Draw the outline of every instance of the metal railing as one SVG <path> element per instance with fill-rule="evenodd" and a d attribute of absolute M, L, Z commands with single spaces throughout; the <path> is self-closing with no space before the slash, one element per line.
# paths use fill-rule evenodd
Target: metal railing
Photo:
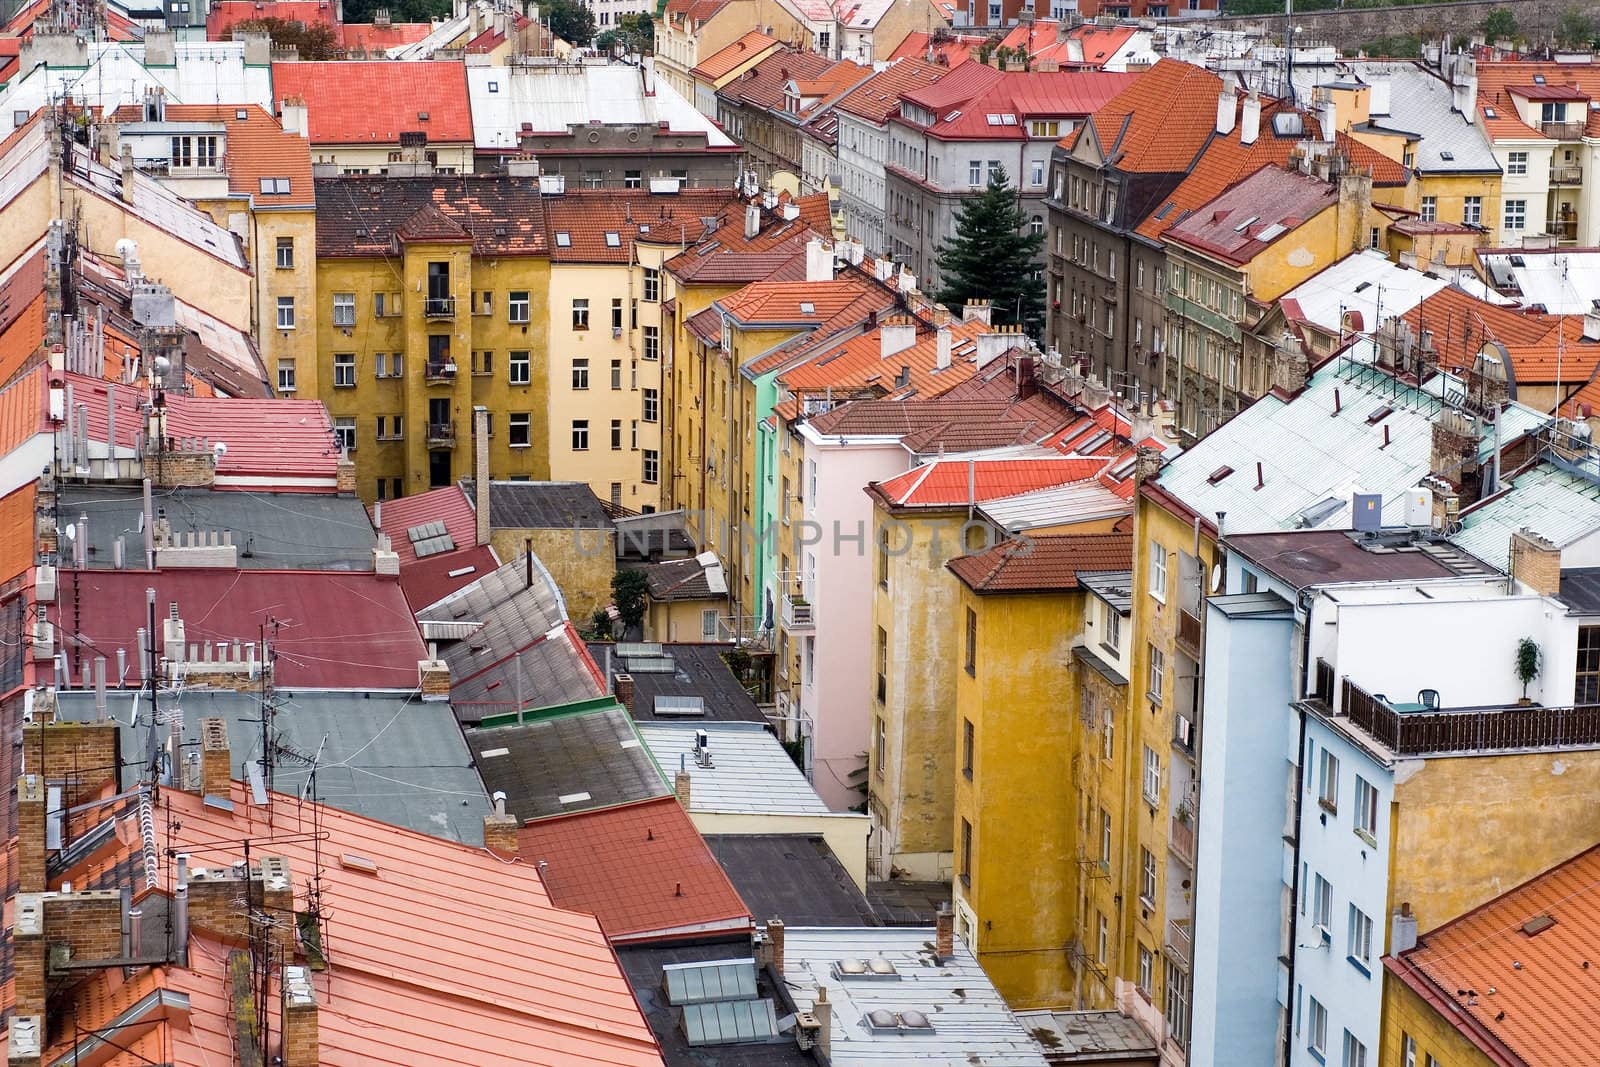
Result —
<path fill-rule="evenodd" d="M 457 374 L 457 365 L 452 362 L 430 362 L 425 365 L 425 379 L 432 381 L 448 381 L 454 379 Z"/>
<path fill-rule="evenodd" d="M 1583 169 L 1581 165 L 1564 165 L 1552 165 L 1550 169 L 1550 183 L 1558 185 L 1581 184 Z"/>
<path fill-rule="evenodd" d="M 1399 755 L 1511 750 L 1580 745 L 1600 745 L 1600 705 L 1554 706 L 1499 706 L 1408 712 L 1399 711 L 1346 679 L 1343 684 L 1341 715 Z"/>
<path fill-rule="evenodd" d="M 814 605 L 796 594 L 784 593 L 782 600 L 782 625 L 784 629 L 792 632 L 803 631 L 809 632 L 815 629 Z"/>
<path fill-rule="evenodd" d="M 1201 648 L 1201 622 L 1198 616 L 1193 614 L 1186 610 L 1180 608 L 1179 615 L 1177 637 L 1180 644 L 1184 645 L 1191 651 L 1198 654 Z"/>
<path fill-rule="evenodd" d="M 1315 662 L 1314 687 L 1311 696 L 1331 706 L 1333 700 L 1335 688 L 1335 673 L 1332 665 L 1319 657 Z"/>
<path fill-rule="evenodd" d="M 1195 829 L 1192 819 L 1186 820 L 1174 815 L 1171 819 L 1169 835 L 1169 849 L 1192 869 L 1195 863 Z"/>
<path fill-rule="evenodd" d="M 456 440 L 454 422 L 441 422 L 439 423 L 429 423 L 427 431 L 427 443 L 429 447 L 454 447 Z"/>
<path fill-rule="evenodd" d="M 456 301 L 454 297 L 429 297 L 424 300 L 424 317 L 428 319 L 453 319 L 455 315 Z"/>
<path fill-rule="evenodd" d="M 1174 920 L 1168 921 L 1165 943 L 1169 955 L 1187 971 L 1192 959 L 1192 936 L 1187 924 Z"/>

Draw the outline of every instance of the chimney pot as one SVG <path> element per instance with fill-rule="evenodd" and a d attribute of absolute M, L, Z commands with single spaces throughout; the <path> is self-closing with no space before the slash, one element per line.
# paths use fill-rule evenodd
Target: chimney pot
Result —
<path fill-rule="evenodd" d="M 773 918 L 766 921 L 766 934 L 771 947 L 773 972 L 781 979 L 784 975 L 785 959 L 785 933 L 784 924 L 781 919 Z"/>
<path fill-rule="evenodd" d="M 635 683 L 630 673 L 620 672 L 614 675 L 613 680 L 615 698 L 631 715 L 634 711 L 635 697 Z"/>
<path fill-rule="evenodd" d="M 954 928 L 953 913 L 948 904 L 941 904 L 936 916 L 936 952 L 941 960 L 947 959 L 953 956 Z"/>

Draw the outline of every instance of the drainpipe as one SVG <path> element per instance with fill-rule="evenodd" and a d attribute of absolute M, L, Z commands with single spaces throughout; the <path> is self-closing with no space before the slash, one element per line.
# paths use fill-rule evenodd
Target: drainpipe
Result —
<path fill-rule="evenodd" d="M 1285 1021 L 1281 1062 L 1288 1063 L 1292 1060 L 1296 1008 L 1295 987 L 1295 971 L 1297 954 L 1302 832 L 1300 815 L 1307 768 L 1307 716 L 1303 708 L 1298 710 L 1299 732 L 1295 786 L 1291 808 L 1293 820 L 1292 862 L 1289 907 L 1286 994 L 1288 1017 Z M 1310 644 L 1308 590 L 1299 595 L 1300 606 L 1306 621 L 1302 643 L 1301 670 L 1296 689 L 1303 687 L 1310 660 Z"/>

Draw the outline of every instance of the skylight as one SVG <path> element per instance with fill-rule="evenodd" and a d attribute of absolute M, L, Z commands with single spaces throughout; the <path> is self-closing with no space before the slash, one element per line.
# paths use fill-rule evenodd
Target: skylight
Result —
<path fill-rule="evenodd" d="M 557 247 L 570 248 L 572 243 L 570 233 L 566 231 L 559 231 L 555 234 Z"/>
<path fill-rule="evenodd" d="M 799 306 L 801 313 L 806 314 L 815 314 L 815 307 L 813 303 L 809 302 L 801 302 Z"/>
<path fill-rule="evenodd" d="M 1494 108 L 1490 107 L 1485 107 L 1484 112 L 1487 118 L 1493 119 L 1498 117 Z"/>
<path fill-rule="evenodd" d="M 1235 232 L 1242 233 L 1251 225 L 1260 220 L 1258 215 L 1251 215 L 1238 224 L 1234 228 Z"/>
<path fill-rule="evenodd" d="M 1545 76 L 1541 74 L 1534 74 L 1533 77 L 1534 84 L 1539 85 L 1545 85 L 1546 81 Z"/>
<path fill-rule="evenodd" d="M 620 247 L 620 235 L 616 232 L 609 231 L 605 233 L 605 242 L 608 247 Z"/>

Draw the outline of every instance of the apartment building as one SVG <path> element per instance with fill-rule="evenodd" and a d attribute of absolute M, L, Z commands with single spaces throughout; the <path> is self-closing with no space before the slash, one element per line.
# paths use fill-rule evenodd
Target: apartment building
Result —
<path fill-rule="evenodd" d="M 783 49 L 768 56 L 717 91 L 718 109 L 717 122 L 745 148 L 745 165 L 761 183 L 797 188 L 804 168 L 804 124 L 830 106 L 845 93 L 871 76 L 872 70 L 849 61 L 834 61 L 812 52 Z"/>
<path fill-rule="evenodd" d="M 273 107 L 286 129 L 309 138 L 314 163 L 334 166 L 337 174 L 384 174 L 390 165 L 411 161 L 404 150 L 415 149 L 440 173 L 468 174 L 473 170 L 473 119 L 467 91 L 466 67 L 460 63 L 425 61 L 407 64 L 400 79 L 392 63 L 383 59 L 315 62 L 279 62 L 272 64 Z"/>
<path fill-rule="evenodd" d="M 719 90 L 767 57 L 783 47 L 780 41 L 758 30 L 751 30 L 720 50 L 706 56 L 689 71 L 693 86 L 693 95 L 687 97 L 701 114 L 713 120 L 719 115 L 716 95 Z M 658 76 L 662 69 L 658 63 Z"/>

